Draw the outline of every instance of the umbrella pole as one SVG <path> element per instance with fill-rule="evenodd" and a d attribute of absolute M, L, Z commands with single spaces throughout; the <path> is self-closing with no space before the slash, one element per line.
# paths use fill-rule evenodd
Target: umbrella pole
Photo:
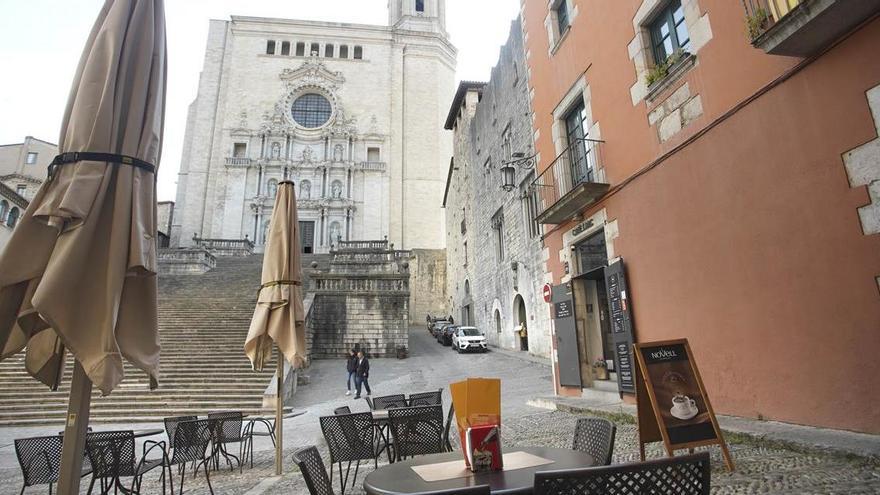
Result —
<path fill-rule="evenodd" d="M 279 347 L 277 358 L 277 369 L 276 374 L 277 378 L 276 383 L 277 387 L 276 394 L 276 438 L 275 469 L 277 477 L 282 475 L 283 428 L 283 394 L 282 396 L 283 386 L 284 358 Z"/>
<path fill-rule="evenodd" d="M 86 433 L 89 420 L 92 383 L 86 375 L 80 361 L 75 361 L 69 399 L 68 411 L 65 426 L 62 456 L 58 486 L 60 495 L 74 495 L 79 493 L 84 449 L 86 442 Z"/>

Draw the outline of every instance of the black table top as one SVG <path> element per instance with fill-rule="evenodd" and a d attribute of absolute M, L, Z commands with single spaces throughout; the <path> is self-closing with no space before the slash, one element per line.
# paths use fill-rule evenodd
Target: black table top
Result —
<path fill-rule="evenodd" d="M 473 474 L 469 477 L 432 482 L 425 481 L 410 467 L 464 459 L 462 452 L 455 452 L 422 456 L 409 460 L 395 463 L 378 469 L 367 476 L 363 486 L 368 495 L 397 495 L 412 494 L 490 484 L 492 494 L 531 494 L 533 489 L 534 474 L 539 471 L 581 468 L 593 466 L 597 464 L 594 458 L 588 454 L 567 449 L 538 447 L 510 447 L 507 452 L 523 451 L 555 462 L 550 464 L 514 470 Z"/>

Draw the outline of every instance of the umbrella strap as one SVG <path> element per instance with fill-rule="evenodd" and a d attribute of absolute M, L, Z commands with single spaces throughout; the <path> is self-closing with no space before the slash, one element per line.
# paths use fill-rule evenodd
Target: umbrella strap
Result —
<path fill-rule="evenodd" d="M 84 152 L 68 152 L 57 155 L 48 167 L 48 178 L 51 182 L 60 166 L 81 161 L 107 162 L 114 164 L 123 164 L 133 166 L 154 174 L 156 169 L 155 165 L 134 157 L 123 155 L 108 153 Z"/>
<path fill-rule="evenodd" d="M 303 284 L 299 281 L 289 280 L 280 280 L 276 281 L 268 282 L 261 285 L 260 290 L 259 288 L 258 293 L 263 289 L 278 286 L 285 285 L 289 285 L 300 286 Z"/>

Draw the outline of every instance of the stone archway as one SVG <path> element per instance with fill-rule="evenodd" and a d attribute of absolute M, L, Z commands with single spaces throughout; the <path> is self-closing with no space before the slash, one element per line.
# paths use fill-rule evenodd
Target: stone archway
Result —
<path fill-rule="evenodd" d="M 515 298 L 513 304 L 513 316 L 512 320 L 516 322 L 514 340 L 514 342 L 518 344 L 518 349 L 522 351 L 529 351 L 528 336 L 528 328 L 526 308 L 522 296 L 518 294 Z"/>

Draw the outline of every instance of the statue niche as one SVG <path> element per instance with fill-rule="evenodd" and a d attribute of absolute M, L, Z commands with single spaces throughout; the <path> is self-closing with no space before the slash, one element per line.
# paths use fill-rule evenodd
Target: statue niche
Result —
<path fill-rule="evenodd" d="M 334 146 L 333 157 L 333 161 L 337 163 L 341 162 L 343 161 L 344 153 L 344 148 L 342 144 L 337 144 Z"/>

